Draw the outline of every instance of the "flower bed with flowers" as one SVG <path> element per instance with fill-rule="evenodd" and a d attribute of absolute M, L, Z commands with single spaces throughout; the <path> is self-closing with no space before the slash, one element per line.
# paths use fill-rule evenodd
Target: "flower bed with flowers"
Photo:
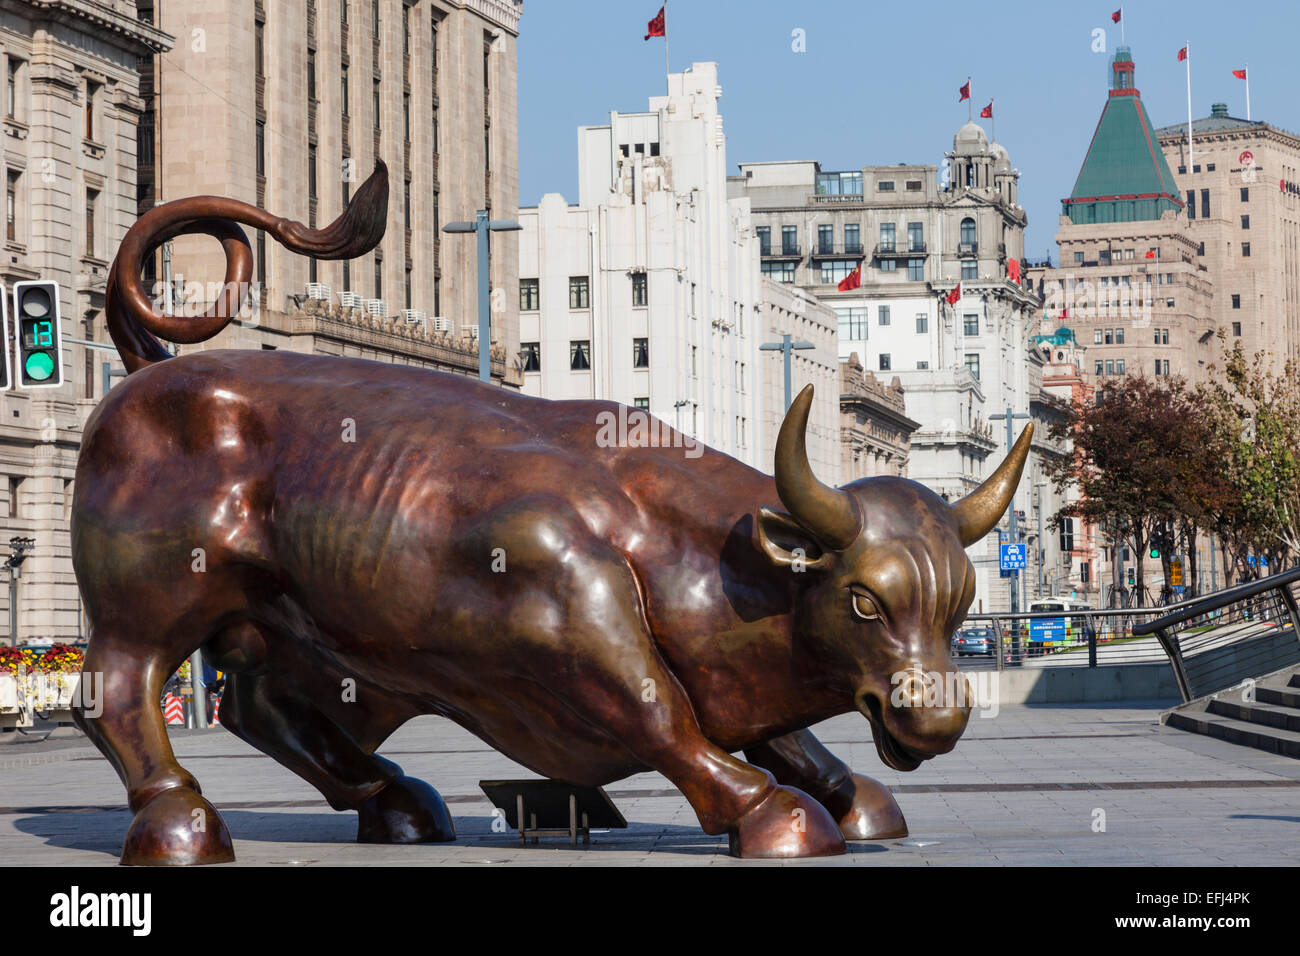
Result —
<path fill-rule="evenodd" d="M 57 644 L 43 651 L 27 647 L 0 647 L 0 713 L 15 713 L 23 709 L 24 701 L 27 708 L 43 711 L 68 708 L 81 671 L 84 655 L 80 648 L 64 644 Z"/>

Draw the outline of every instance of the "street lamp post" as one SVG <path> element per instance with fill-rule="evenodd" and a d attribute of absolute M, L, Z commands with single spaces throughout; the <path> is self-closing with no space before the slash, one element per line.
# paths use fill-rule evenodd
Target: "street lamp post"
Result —
<path fill-rule="evenodd" d="M 674 404 L 676 415 L 676 429 L 680 434 L 681 430 L 681 408 L 691 403 L 687 400 L 677 400 Z"/>
<path fill-rule="evenodd" d="M 449 233 L 477 233 L 478 301 L 479 379 L 484 382 L 490 382 L 490 311 L 489 231 L 520 231 L 523 227 L 515 220 L 489 220 L 487 210 L 476 211 L 476 221 L 456 221 L 444 225 L 443 231 Z"/>
<path fill-rule="evenodd" d="M 1006 420 L 1006 446 L 1008 454 L 1013 445 L 1013 419 L 1029 419 L 1030 415 L 1023 413 L 1013 413 L 1012 407 L 1008 406 L 1004 414 L 989 416 L 989 420 Z M 1010 586 L 1010 613 L 1014 615 L 1019 612 L 1019 601 L 1018 586 L 1020 582 L 1019 570 L 1012 570 Z M 1017 518 L 1013 493 L 1009 506 L 1009 532 L 1012 544 L 1019 544 Z"/>
<path fill-rule="evenodd" d="M 34 545 L 34 539 L 26 537 L 15 536 L 9 540 L 10 552 L 4 565 L 9 569 L 9 593 L 10 639 L 11 645 L 17 646 L 18 629 L 17 584 L 20 573 L 20 569 L 28 553 Z"/>
<path fill-rule="evenodd" d="M 805 341 L 792 342 L 792 334 L 783 334 L 781 343 L 765 343 L 760 346 L 760 350 L 779 350 L 783 352 L 784 372 L 784 408 L 788 410 L 792 402 L 791 362 L 793 351 L 811 349 L 815 348 L 815 344 Z"/>
<path fill-rule="evenodd" d="M 1043 493 L 1046 483 L 1041 481 L 1035 484 L 1038 492 L 1037 525 L 1037 563 L 1038 567 L 1037 582 L 1037 597 L 1042 598 L 1043 594 L 1043 557 L 1045 553 L 1043 534 Z M 1055 587 L 1052 592 L 1055 593 Z"/>

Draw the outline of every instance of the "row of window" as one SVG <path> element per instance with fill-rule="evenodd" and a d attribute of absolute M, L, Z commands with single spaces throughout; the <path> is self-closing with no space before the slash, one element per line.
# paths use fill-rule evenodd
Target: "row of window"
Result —
<path fill-rule="evenodd" d="M 574 371 L 585 371 L 591 369 L 591 349 L 590 340 L 572 340 L 570 344 L 570 369 Z M 524 372 L 541 372 L 541 346 L 540 342 L 521 342 L 521 351 Z M 633 338 L 633 367 L 639 369 L 649 368 L 649 357 L 648 338 Z M 692 347 L 692 371 L 695 375 L 695 347 Z M 743 376 L 743 362 L 741 372 Z"/>
<path fill-rule="evenodd" d="M 976 379 L 980 379 L 980 355 L 976 353 L 968 353 L 964 355 L 963 364 L 973 375 Z M 892 360 L 891 353 L 878 353 L 878 370 L 883 371 L 892 371 Z M 929 370 L 929 360 L 917 360 L 916 365 L 916 370 Z"/>
<path fill-rule="evenodd" d="M 569 308 L 573 310 L 589 309 L 590 305 L 589 276 L 575 276 L 569 278 Z M 537 311 L 540 307 L 540 280 L 536 278 L 520 278 L 519 305 L 520 311 Z M 648 307 L 648 287 L 647 274 L 642 272 L 631 274 L 632 302 L 633 307 Z"/>
<path fill-rule="evenodd" d="M 1097 376 L 1110 375 L 1123 375 L 1125 371 L 1125 359 L 1113 359 L 1101 360 L 1099 359 L 1095 361 L 1095 373 Z M 1157 370 L 1156 374 L 1159 374 L 1159 363 L 1157 360 Z"/>
<path fill-rule="evenodd" d="M 924 224 L 920 222 L 908 222 L 907 227 L 907 249 L 899 250 L 897 240 L 897 224 L 892 222 L 880 223 L 879 245 L 881 253 L 893 253 L 898 251 L 925 251 L 924 236 Z M 857 254 L 862 252 L 860 224 L 851 222 L 843 227 L 844 254 Z M 797 225 L 782 225 L 781 230 L 781 255 L 800 255 Z M 834 253 L 834 226 L 830 224 L 819 224 L 817 254 L 822 255 Z M 772 256 L 772 227 L 763 225 L 755 228 L 762 256 Z M 968 218 L 962 222 L 962 242 L 974 243 L 975 227 L 974 220 Z"/>

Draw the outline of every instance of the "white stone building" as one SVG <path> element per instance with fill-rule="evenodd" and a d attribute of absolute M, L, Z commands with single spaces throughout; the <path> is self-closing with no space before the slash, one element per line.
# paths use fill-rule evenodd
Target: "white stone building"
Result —
<path fill-rule="evenodd" d="M 521 359 L 525 393 L 556 399 L 601 398 L 639 407 L 702 442 L 765 470 L 758 346 L 769 332 L 758 319 L 761 298 L 758 247 L 746 200 L 727 198 L 725 146 L 715 63 L 696 63 L 688 70 L 668 76 L 670 95 L 651 97 L 646 113 L 611 113 L 607 124 L 579 128 L 579 203 L 570 207 L 559 193 L 545 194 L 538 206 L 520 209 L 519 290 Z"/>

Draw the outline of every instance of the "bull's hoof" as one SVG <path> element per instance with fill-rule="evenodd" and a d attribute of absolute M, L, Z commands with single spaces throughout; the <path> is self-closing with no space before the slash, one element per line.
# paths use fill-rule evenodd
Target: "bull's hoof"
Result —
<path fill-rule="evenodd" d="M 729 835 L 729 847 L 731 855 L 744 858 L 781 858 L 812 857 L 842 854 L 846 852 L 845 844 L 835 820 L 823 806 L 806 793 L 793 787 L 776 786 L 766 798 L 741 818 Z"/>
<path fill-rule="evenodd" d="M 163 791 L 149 801 L 135 816 L 125 838 L 121 863 L 130 866 L 189 866 L 233 862 L 235 857 L 229 831 L 215 808 L 197 792 L 186 787 L 177 787 Z"/>
<path fill-rule="evenodd" d="M 846 841 L 873 841 L 904 838 L 908 835 L 907 823 L 893 795 L 886 786 L 871 778 L 853 773 L 824 802 L 824 806 L 839 823 L 840 831 Z"/>
<path fill-rule="evenodd" d="M 393 780 L 358 808 L 358 843 L 404 844 L 451 841 L 455 839 L 454 825 L 445 803 L 436 790 L 423 781 L 403 775 Z"/>

